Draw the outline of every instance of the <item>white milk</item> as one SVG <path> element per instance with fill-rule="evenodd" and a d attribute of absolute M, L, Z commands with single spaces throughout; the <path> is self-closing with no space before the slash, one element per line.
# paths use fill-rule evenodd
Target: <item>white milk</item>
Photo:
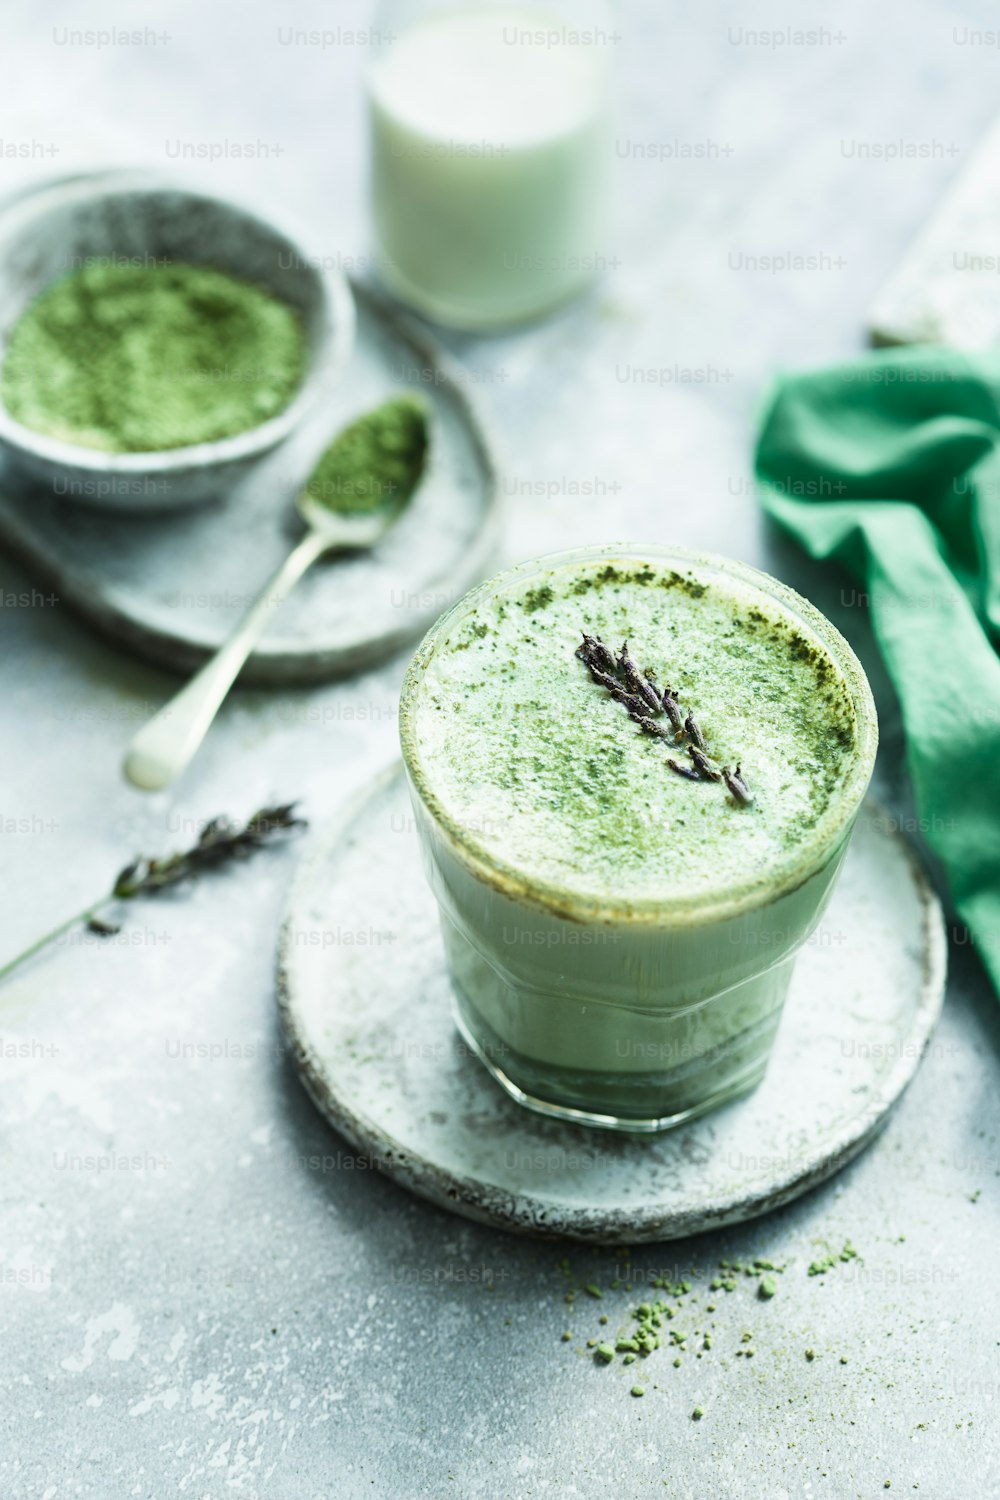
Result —
<path fill-rule="evenodd" d="M 435 11 L 401 33 L 374 63 L 370 77 L 373 207 L 384 278 L 397 295 L 427 316 L 456 327 L 493 328 L 537 315 L 572 294 L 590 279 L 605 253 L 605 183 L 609 151 L 606 127 L 609 38 L 601 30 L 579 31 L 536 10 L 472 7 Z"/>

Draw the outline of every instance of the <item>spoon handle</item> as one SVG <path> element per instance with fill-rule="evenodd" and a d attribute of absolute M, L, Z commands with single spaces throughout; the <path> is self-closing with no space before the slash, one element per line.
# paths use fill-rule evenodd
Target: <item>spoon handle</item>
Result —
<path fill-rule="evenodd" d="M 128 780 L 143 790 L 158 790 L 170 784 L 191 762 L 236 676 L 276 611 L 305 571 L 331 546 L 331 538 L 316 530 L 310 530 L 267 584 L 230 637 L 188 683 L 135 735 L 124 756 L 123 769 Z"/>

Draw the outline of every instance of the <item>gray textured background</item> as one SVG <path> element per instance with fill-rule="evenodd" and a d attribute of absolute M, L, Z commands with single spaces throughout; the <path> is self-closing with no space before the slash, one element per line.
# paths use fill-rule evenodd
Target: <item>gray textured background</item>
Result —
<path fill-rule="evenodd" d="M 637 1253 L 638 1275 L 751 1253 L 789 1261 L 776 1298 L 764 1308 L 743 1287 L 720 1308 L 712 1357 L 648 1366 L 645 1400 L 629 1400 L 624 1370 L 601 1371 L 559 1339 L 565 1320 L 557 1249 L 482 1231 L 417 1202 L 356 1161 L 317 1117 L 279 1052 L 271 981 L 276 920 L 295 854 L 290 851 L 130 915 L 127 943 L 66 943 L 1 991 L 0 1497 L 239 1496 L 300 1500 L 369 1496 L 868 1496 L 916 1492 L 937 1499 L 1000 1492 L 996 1275 L 1000 1017 L 967 941 L 956 944 L 946 1015 L 919 1076 L 882 1138 L 842 1177 L 781 1214 L 707 1241 Z M 852 592 L 767 537 L 746 483 L 749 438 L 770 371 L 855 350 L 868 302 L 989 121 L 999 93 L 1000 47 L 972 44 L 969 30 L 997 23 L 988 4 L 671 6 L 635 0 L 622 20 L 620 142 L 715 141 L 719 158 L 689 164 L 620 158 L 618 222 L 605 252 L 618 261 L 590 301 L 524 335 L 454 343 L 482 388 L 507 456 L 509 558 L 618 533 L 713 547 L 768 565 L 833 613 L 871 666 L 883 720 L 880 791 L 909 818 L 898 716 Z M 2 560 L 2 953 L 98 893 L 132 849 L 177 846 L 207 815 L 298 794 L 317 820 L 394 740 L 394 703 L 404 662 L 322 692 L 235 694 L 194 771 L 171 797 L 145 798 L 119 779 L 119 751 L 138 723 L 175 685 L 97 641 Z M 334 255 L 367 253 L 359 46 L 284 45 L 277 27 L 365 26 L 367 6 L 294 3 L 272 9 L 178 3 L 33 9 L 0 22 L 0 171 L 11 186 L 35 173 L 123 160 L 175 164 L 179 146 L 255 143 L 255 157 L 192 166 L 203 182 L 242 188 L 312 219 Z M 818 1243 L 851 1237 L 864 1257 L 820 1282 L 805 1275 Z M 786 251 L 821 256 L 820 271 L 768 275 L 739 269 L 742 256 Z M 137 47 L 73 44 L 62 31 L 113 25 L 167 33 Z M 888 164 L 857 159 L 853 142 L 929 142 L 929 158 Z M 750 28 L 825 27 L 816 45 L 765 47 L 739 40 Z M 608 1258 L 568 1252 L 584 1280 Z M 744 1327 L 755 1332 L 756 1359 L 734 1359 Z M 582 480 L 606 490 L 595 499 L 570 492 Z M 630 1299 L 605 1299 L 614 1324 Z"/>

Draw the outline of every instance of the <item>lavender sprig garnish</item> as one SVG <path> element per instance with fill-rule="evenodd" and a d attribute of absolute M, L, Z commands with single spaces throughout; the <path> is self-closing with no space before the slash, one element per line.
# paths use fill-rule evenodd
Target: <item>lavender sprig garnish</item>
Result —
<path fill-rule="evenodd" d="M 576 655 L 586 663 L 588 667 L 595 668 L 607 674 L 612 674 L 616 671 L 617 665 L 613 654 L 599 638 L 583 633 L 583 643 L 577 648 Z"/>
<path fill-rule="evenodd" d="M 669 686 L 664 689 L 662 696 L 662 708 L 667 714 L 676 733 L 677 738 L 683 737 L 685 730 L 684 718 L 682 710 L 672 690 Z"/>
<path fill-rule="evenodd" d="M 691 781 L 699 781 L 702 779 L 696 770 L 691 767 L 682 764 L 671 758 L 668 758 L 666 763 L 675 773 L 682 777 Z"/>
<path fill-rule="evenodd" d="M 716 782 L 722 780 L 722 773 L 714 767 L 701 749 L 696 744 L 690 744 L 688 748 L 688 754 L 691 759 L 700 779 Z"/>
<path fill-rule="evenodd" d="M 648 711 L 643 704 L 643 712 L 630 711 L 630 716 L 646 733 L 658 738 L 674 742 L 674 734 L 660 722 L 650 717 Z"/>
<path fill-rule="evenodd" d="M 741 807 L 749 807 L 755 800 L 738 762 L 734 772 L 727 765 L 720 769 L 711 762 L 705 737 L 692 709 L 685 716 L 676 693 L 669 685 L 660 691 L 656 683 L 656 672 L 649 667 L 644 675 L 639 669 L 624 642 L 616 659 L 600 638 L 584 632 L 582 642 L 575 653 L 586 665 L 593 680 L 605 689 L 612 698 L 625 706 L 631 719 L 646 735 L 673 743 L 686 740 L 690 766 L 668 757 L 666 764 L 676 774 L 690 781 L 724 783 L 733 799 Z M 660 714 L 666 714 L 670 729 L 660 719 Z"/>
<path fill-rule="evenodd" d="M 722 776 L 731 795 L 739 805 L 748 806 L 754 802 L 754 796 L 742 775 L 741 767 L 738 763 L 734 772 L 727 767 L 722 767 Z"/>
<path fill-rule="evenodd" d="M 605 688 L 609 695 L 617 701 L 623 703 L 629 710 L 630 714 L 648 715 L 650 711 L 644 701 L 626 690 L 615 678 L 595 667 L 591 666 L 590 670 L 593 680 Z"/>
<path fill-rule="evenodd" d="M 624 678 L 629 689 L 634 695 L 643 699 L 652 713 L 658 713 L 662 710 L 659 696 L 637 667 L 628 650 L 628 643 L 624 642 L 619 655 L 617 665 Z"/>
<path fill-rule="evenodd" d="M 708 747 L 699 725 L 695 719 L 693 712 L 689 712 L 684 724 L 685 731 L 692 744 L 704 755 L 708 753 Z"/>

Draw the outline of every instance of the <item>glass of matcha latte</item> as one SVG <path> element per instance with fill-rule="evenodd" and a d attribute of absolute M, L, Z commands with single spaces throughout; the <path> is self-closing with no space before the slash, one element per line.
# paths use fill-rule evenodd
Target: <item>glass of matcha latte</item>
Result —
<path fill-rule="evenodd" d="M 581 548 L 518 566 L 475 588 L 437 622 L 414 655 L 401 700 L 402 746 L 428 875 L 438 902 L 460 1031 L 490 1071 L 518 1101 L 546 1113 L 609 1129 L 659 1130 L 684 1122 L 753 1088 L 764 1074 L 796 955 L 825 908 L 872 771 L 877 741 L 875 706 L 862 667 L 839 632 L 808 602 L 764 573 L 725 559 L 650 544 Z"/>

